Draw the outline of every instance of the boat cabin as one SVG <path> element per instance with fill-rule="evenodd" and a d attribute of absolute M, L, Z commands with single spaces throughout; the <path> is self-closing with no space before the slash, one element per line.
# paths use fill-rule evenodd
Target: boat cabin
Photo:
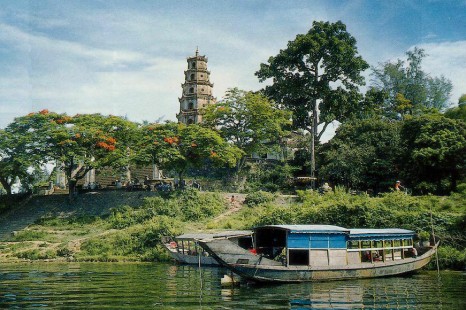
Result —
<path fill-rule="evenodd" d="M 252 231 L 222 231 L 224 232 L 210 233 L 188 233 L 175 237 L 172 244 L 174 249 L 177 249 L 178 252 L 184 255 L 192 255 L 196 256 L 200 253 L 205 256 L 209 255 L 198 245 L 198 240 L 209 239 L 223 239 L 227 238 L 239 246 L 245 249 L 253 248 L 252 235 Z"/>
<path fill-rule="evenodd" d="M 418 255 L 413 246 L 413 239 L 415 232 L 403 229 L 348 229 L 331 225 L 270 225 L 254 229 L 254 241 L 257 253 L 274 260 L 279 261 L 288 266 L 296 265 L 317 266 L 336 266 L 394 261 Z"/>

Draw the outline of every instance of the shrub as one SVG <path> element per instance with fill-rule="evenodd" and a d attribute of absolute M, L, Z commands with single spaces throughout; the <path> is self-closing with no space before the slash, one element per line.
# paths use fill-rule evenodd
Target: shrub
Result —
<path fill-rule="evenodd" d="M 270 202 L 271 202 L 275 199 L 275 195 L 274 194 L 262 191 L 258 191 L 258 192 L 251 193 L 247 195 L 244 202 L 247 206 L 252 207 Z"/>

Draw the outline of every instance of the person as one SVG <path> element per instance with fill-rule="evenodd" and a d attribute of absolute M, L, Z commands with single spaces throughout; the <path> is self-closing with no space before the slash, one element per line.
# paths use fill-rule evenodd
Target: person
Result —
<path fill-rule="evenodd" d="M 235 197 L 236 196 L 232 195 L 230 201 L 232 203 L 236 202 L 235 201 Z"/>
<path fill-rule="evenodd" d="M 412 254 L 414 258 L 416 258 L 418 254 L 417 251 L 417 250 L 414 246 L 412 249 Z"/>
<path fill-rule="evenodd" d="M 405 188 L 402 186 L 400 181 L 398 179 L 395 184 L 395 189 L 396 191 L 400 191 L 401 190 Z"/>

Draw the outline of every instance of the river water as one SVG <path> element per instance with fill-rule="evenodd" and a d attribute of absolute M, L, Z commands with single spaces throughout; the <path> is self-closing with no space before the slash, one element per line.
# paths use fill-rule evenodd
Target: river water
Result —
<path fill-rule="evenodd" d="M 21 309 L 147 309 L 466 309 L 466 272 L 441 272 L 439 279 L 436 272 L 421 271 L 409 276 L 374 279 L 298 284 L 270 285 L 245 285 L 233 288 L 221 288 L 220 279 L 226 270 L 218 268 L 201 268 L 168 264 L 142 264 L 74 263 L 67 264 L 51 263 L 32 263 L 30 264 L 0 264 L 0 308 Z"/>

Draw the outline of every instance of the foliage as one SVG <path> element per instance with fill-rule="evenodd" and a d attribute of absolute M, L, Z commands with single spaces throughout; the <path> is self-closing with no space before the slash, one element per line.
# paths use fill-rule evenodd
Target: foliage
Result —
<path fill-rule="evenodd" d="M 43 158 L 30 147 L 34 144 L 34 139 L 30 132 L 25 128 L 19 128 L 13 124 L 8 125 L 6 129 L 0 131 L 0 183 L 7 193 L 7 195 L 12 195 L 12 187 L 14 183 L 20 181 L 23 186 L 24 187 L 29 189 L 29 185 L 33 183 L 36 178 L 35 171 L 40 170 L 39 166 L 43 163 Z"/>
<path fill-rule="evenodd" d="M 272 85 L 265 86 L 265 94 L 293 112 L 293 123 L 296 128 L 306 129 L 314 134 L 318 141 L 328 125 L 335 120 L 342 122 L 354 117 L 355 113 L 361 108 L 361 97 L 357 87 L 364 84 L 364 79 L 361 72 L 368 68 L 368 64 L 358 54 L 355 38 L 346 31 L 346 26 L 339 20 L 335 23 L 323 22 L 314 22 L 312 28 L 305 34 L 298 34 L 294 41 L 289 41 L 286 49 L 280 51 L 278 55 L 270 57 L 267 64 L 261 64 L 260 70 L 255 73 L 262 82 L 272 77 Z M 318 125 L 323 125 L 321 131 L 317 134 L 317 126 L 312 126 L 312 119 L 308 116 L 311 111 L 314 121 L 318 121 Z M 319 110 L 320 116 L 316 117 Z M 340 85 L 334 88 L 335 84 Z"/>
<path fill-rule="evenodd" d="M 376 118 L 363 120 L 356 122 L 350 122 L 343 124 L 337 129 L 336 134 L 330 141 L 319 149 L 321 171 L 318 176 L 323 180 L 346 186 L 347 188 L 364 190 L 371 189 L 376 192 L 385 191 L 394 184 L 400 173 L 399 161 L 400 149 L 399 151 L 400 139 L 400 123 Z"/>
<path fill-rule="evenodd" d="M 250 168 L 247 174 L 247 183 L 246 192 L 253 192 L 261 190 L 270 192 L 287 191 L 292 191 L 292 183 L 293 173 L 298 169 L 287 164 L 279 163 L 272 163 L 265 161 L 258 161 L 260 162 L 249 163 Z"/>
<path fill-rule="evenodd" d="M 132 225 L 139 224 L 158 216 L 165 216 L 178 219 L 185 222 L 192 221 L 199 221 L 217 215 L 225 209 L 225 203 L 218 193 L 203 193 L 193 189 L 189 189 L 182 191 L 178 191 L 167 198 L 155 197 L 145 198 L 142 208 L 132 208 L 128 206 L 124 206 L 113 209 L 112 214 L 109 218 L 112 228 L 122 229 Z"/>
<path fill-rule="evenodd" d="M 438 251 L 439 263 L 439 268 L 442 269 L 465 270 L 466 266 L 466 249 L 459 250 L 450 246 L 441 246 Z M 435 264 L 435 260 L 430 261 L 430 267 L 432 270 L 436 268 Z"/>
<path fill-rule="evenodd" d="M 425 193 L 427 192 L 443 194 L 456 190 L 457 181 L 464 177 L 466 160 L 466 124 L 459 120 L 449 119 L 438 114 L 432 114 L 430 115 L 424 115 L 410 119 L 404 122 L 401 132 L 401 143 L 403 151 L 401 165 L 404 177 L 407 183 L 411 185 L 416 191 Z"/>
<path fill-rule="evenodd" d="M 259 93 L 247 92 L 234 88 L 228 90 L 224 99 L 215 105 L 208 106 L 204 112 L 204 123 L 211 128 L 219 128 L 220 133 L 226 140 L 231 142 L 244 152 L 241 160 L 236 164 L 238 174 L 245 164 L 246 156 L 251 156 L 254 154 L 263 154 L 269 152 L 280 152 L 278 146 L 283 145 L 284 139 L 287 135 L 286 126 L 290 124 L 291 114 L 277 108 L 263 95 Z"/>
<path fill-rule="evenodd" d="M 274 194 L 262 191 L 256 191 L 258 192 L 254 192 L 247 195 L 244 202 L 247 206 L 252 207 L 254 207 L 262 204 L 271 202 L 275 199 L 275 195 Z"/>
<path fill-rule="evenodd" d="M 29 156 L 42 163 L 56 160 L 59 164 L 58 168 L 64 170 L 70 189 L 70 195 L 72 195 L 77 181 L 85 176 L 89 170 L 110 166 L 121 165 L 125 157 L 121 155 L 126 151 L 132 136 L 131 132 L 135 129 L 135 124 L 116 116 L 103 116 L 99 114 L 79 115 L 73 117 L 44 110 L 16 118 L 9 128 L 18 135 L 24 136 L 24 147 L 21 151 L 22 156 Z"/>
<path fill-rule="evenodd" d="M 164 124 L 149 124 L 141 128 L 142 132 L 135 161 L 140 164 L 151 164 L 156 163 L 159 168 L 167 170 L 175 170 L 181 179 L 188 168 L 201 166 L 207 159 L 216 166 L 221 166 L 226 165 L 231 167 L 235 165 L 242 153 L 239 149 L 226 143 L 215 130 L 208 129 L 195 124 L 188 126 L 181 124 L 168 123 Z"/>
<path fill-rule="evenodd" d="M 434 108 L 440 110 L 444 109 L 449 105 L 448 101 L 452 88 L 452 83 L 444 77 L 431 77 L 422 70 L 421 65 L 422 61 L 425 56 L 424 50 L 416 47 L 413 51 L 406 51 L 407 61 L 398 59 L 396 62 L 386 62 L 381 64 L 377 67 L 372 67 L 373 83 L 376 88 L 385 92 L 387 96 L 384 102 L 384 114 L 390 118 L 395 119 L 408 114 L 416 114 L 426 109 Z"/>
<path fill-rule="evenodd" d="M 462 120 L 466 123 L 466 94 L 463 94 L 459 99 L 457 107 L 453 107 L 445 111 L 445 117 L 447 117 L 453 119 L 457 119 Z"/>

